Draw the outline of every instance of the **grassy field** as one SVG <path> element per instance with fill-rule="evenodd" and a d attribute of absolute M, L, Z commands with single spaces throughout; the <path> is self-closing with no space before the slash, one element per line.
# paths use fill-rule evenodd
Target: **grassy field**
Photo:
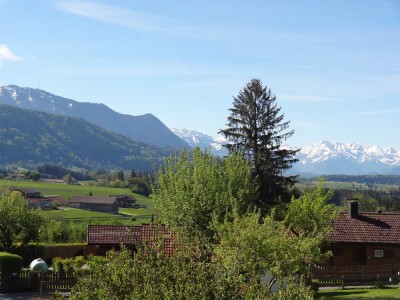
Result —
<path fill-rule="evenodd" d="M 343 299 L 372 299 L 381 300 L 400 299 L 400 288 L 392 288 L 378 289 L 372 288 L 370 289 L 361 289 L 329 290 L 325 290 L 321 291 L 317 294 L 316 299 L 338 299 L 336 300 Z"/>
<path fill-rule="evenodd" d="M 137 218 L 137 222 L 133 222 L 140 224 L 141 222 L 148 223 L 152 214 L 154 214 L 154 202 L 148 197 L 133 193 L 129 189 L 121 188 L 113 188 L 84 185 L 70 185 L 44 182 L 18 181 L 0 180 L 0 188 L 7 188 L 13 186 L 20 188 L 31 189 L 35 189 L 39 191 L 44 195 L 57 195 L 66 199 L 68 199 L 73 196 L 81 195 L 82 196 L 91 194 L 94 196 L 125 195 L 131 195 L 135 197 L 138 204 L 146 205 L 147 208 L 141 208 L 137 209 L 131 208 L 120 208 L 119 211 L 122 215 L 118 215 L 70 208 L 55 210 L 47 210 L 42 212 L 51 219 L 76 219 L 97 219 L 102 220 L 113 219 L 130 220 L 132 216 Z"/>

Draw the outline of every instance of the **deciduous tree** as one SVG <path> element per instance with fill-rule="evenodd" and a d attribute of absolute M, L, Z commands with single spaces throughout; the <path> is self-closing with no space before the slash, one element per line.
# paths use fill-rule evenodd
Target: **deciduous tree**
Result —
<path fill-rule="evenodd" d="M 195 148 L 192 154 L 187 151 L 166 160 L 165 168 L 159 171 L 156 182 L 152 189 L 157 211 L 162 221 L 168 225 L 182 229 L 189 233 L 200 232 L 208 236 L 213 236 L 213 231 L 210 227 L 213 217 L 221 221 L 231 216 L 234 210 L 241 214 L 248 211 L 255 199 L 256 186 L 251 177 L 251 169 L 249 163 L 239 154 L 234 153 L 222 160 L 206 152 L 202 152 L 199 148 Z"/>
<path fill-rule="evenodd" d="M 4 249 L 8 252 L 12 252 L 15 248 L 17 244 L 22 245 L 34 240 L 38 237 L 39 232 L 39 228 L 43 221 L 43 218 L 39 212 L 29 208 L 26 200 L 22 196 L 12 197 L 9 195 L 0 196 L 0 248 Z"/>

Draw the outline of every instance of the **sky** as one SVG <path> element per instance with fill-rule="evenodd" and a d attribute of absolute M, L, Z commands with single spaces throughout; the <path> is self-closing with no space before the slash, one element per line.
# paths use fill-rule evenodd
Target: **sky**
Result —
<path fill-rule="evenodd" d="M 286 143 L 299 147 L 325 140 L 332 142 L 355 143 L 400 149 L 400 0 L 333 0 L 329 1 L 241 0 L 130 1 L 0 0 L 0 86 L 14 84 L 25 87 L 39 88 L 57 95 L 83 102 L 103 103 L 119 113 L 135 115 L 152 113 L 170 128 L 185 128 L 216 136 L 219 130 L 225 128 L 233 98 L 253 78 L 259 78 L 277 97 L 277 103 L 295 133 Z"/>

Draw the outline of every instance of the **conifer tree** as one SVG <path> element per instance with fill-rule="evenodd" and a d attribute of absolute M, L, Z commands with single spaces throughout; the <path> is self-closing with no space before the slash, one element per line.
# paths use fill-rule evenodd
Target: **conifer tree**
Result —
<path fill-rule="evenodd" d="M 243 154 L 247 159 L 251 161 L 254 176 L 259 180 L 259 194 L 257 206 L 264 212 L 272 205 L 280 201 L 290 201 L 290 196 L 288 193 L 288 189 L 293 186 L 296 181 L 296 176 L 285 176 L 285 172 L 298 160 L 294 157 L 299 150 L 291 150 L 282 147 L 282 142 L 289 138 L 293 135 L 294 130 L 288 130 L 290 121 L 284 121 L 284 116 L 281 112 L 281 108 L 276 105 L 276 97 L 267 86 L 263 87 L 262 82 L 258 79 L 252 79 L 239 93 L 237 97 L 234 96 L 233 107 L 229 109 L 230 113 L 227 124 L 227 128 L 220 131 L 230 142 L 226 146 L 230 152 L 238 152 Z"/>

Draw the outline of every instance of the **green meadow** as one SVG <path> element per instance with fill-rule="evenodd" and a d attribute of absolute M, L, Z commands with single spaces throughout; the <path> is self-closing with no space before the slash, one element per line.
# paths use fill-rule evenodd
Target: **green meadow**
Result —
<path fill-rule="evenodd" d="M 374 288 L 354 289 L 353 288 L 349 289 L 340 290 L 342 289 L 332 290 L 320 290 L 315 298 L 318 299 L 328 299 L 326 300 L 333 299 L 337 300 L 344 299 L 372 299 L 381 300 L 400 299 L 400 288 L 386 288 L 382 289 Z"/>
<path fill-rule="evenodd" d="M 114 188 L 93 186 L 86 183 L 81 184 L 83 185 L 74 185 L 51 183 L 46 182 L 18 181 L 0 180 L 0 189 L 5 188 L 14 187 L 26 189 L 35 189 L 39 191 L 44 195 L 57 195 L 65 199 L 69 199 L 73 196 L 83 196 L 91 194 L 95 196 L 126 195 L 133 195 L 137 200 L 137 204 L 146 205 L 147 208 L 141 208 L 137 209 L 133 208 L 119 208 L 119 215 L 84 210 L 72 208 L 67 208 L 55 210 L 46 210 L 42 212 L 51 219 L 60 220 L 75 220 L 77 221 L 86 219 L 99 220 L 118 219 L 123 222 L 137 223 L 137 224 L 149 222 L 152 214 L 154 214 L 154 202 L 148 197 L 133 193 L 129 189 L 123 188 Z M 133 218 L 137 220 L 132 222 Z"/>

